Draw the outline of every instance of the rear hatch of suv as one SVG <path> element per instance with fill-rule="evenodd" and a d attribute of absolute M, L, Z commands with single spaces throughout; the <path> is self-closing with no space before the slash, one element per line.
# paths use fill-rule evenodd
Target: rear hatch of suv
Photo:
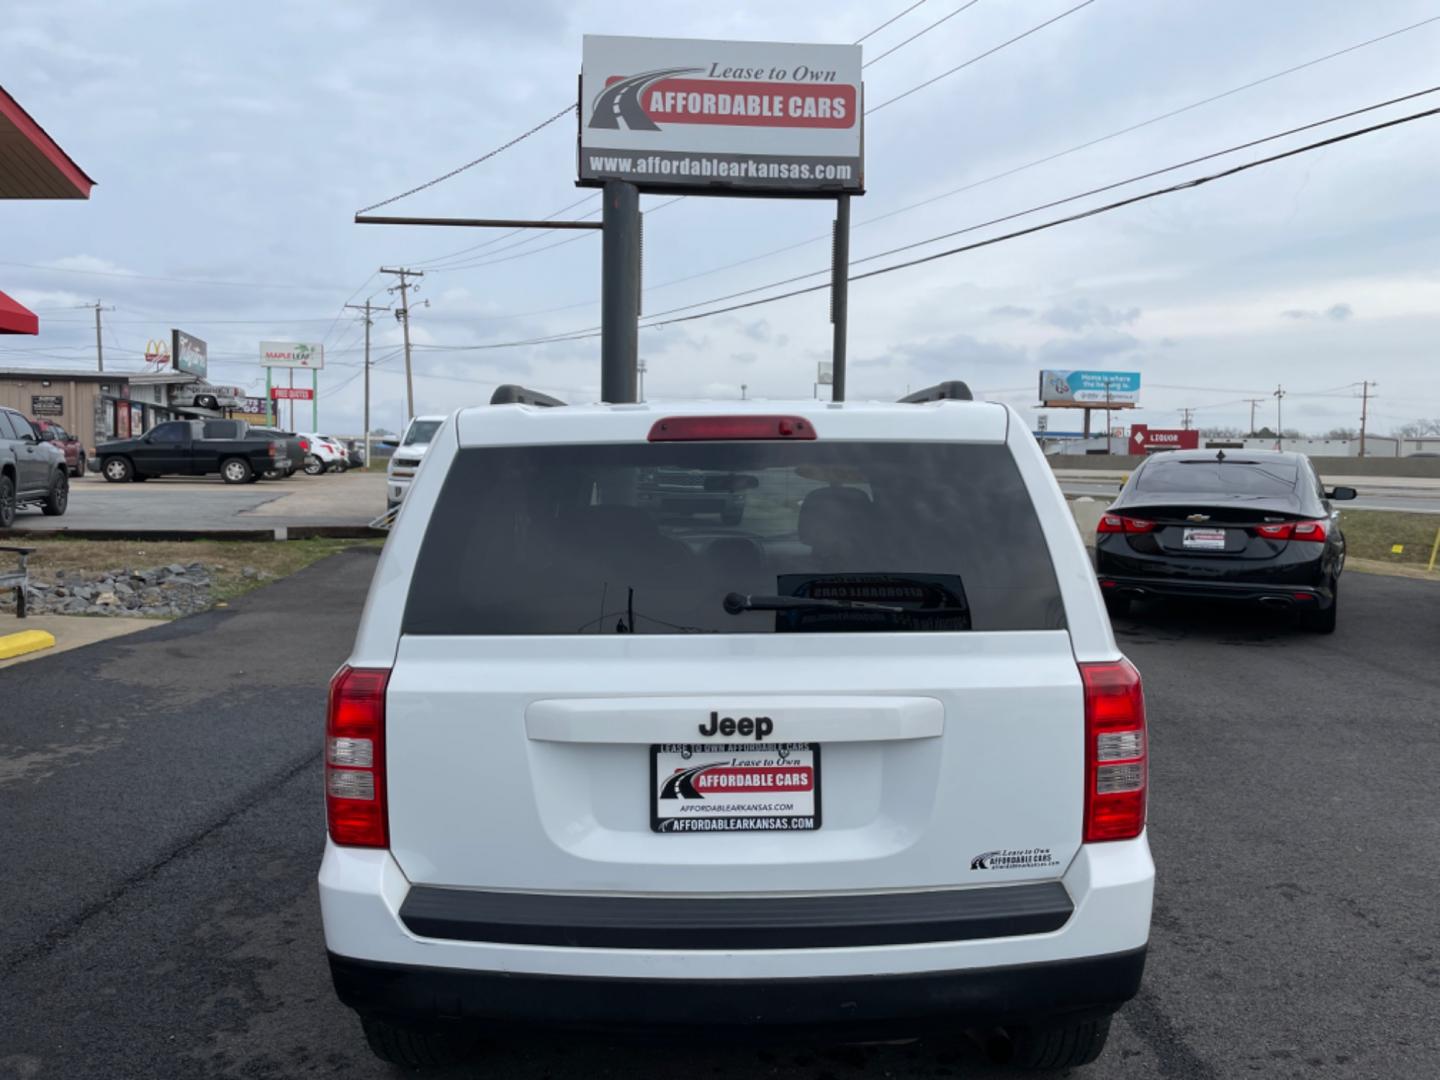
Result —
<path fill-rule="evenodd" d="M 944 436 L 910 437 L 903 425 L 847 423 L 845 439 L 817 434 L 803 419 L 657 422 L 649 440 L 465 445 L 454 451 L 415 562 L 387 696 L 386 749 L 390 849 L 412 884 L 559 892 L 732 894 L 886 890 L 993 884 L 1060 877 L 1081 842 L 1084 700 L 1055 571 L 1033 500 L 1006 440 L 1007 412 L 976 404 Z M 650 498 L 656 476 L 683 476 L 739 515 L 668 514 Z"/>

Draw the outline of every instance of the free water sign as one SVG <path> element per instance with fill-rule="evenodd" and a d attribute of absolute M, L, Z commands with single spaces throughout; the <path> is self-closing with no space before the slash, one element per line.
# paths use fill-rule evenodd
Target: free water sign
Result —
<path fill-rule="evenodd" d="M 1045 406 L 1106 405 L 1113 407 L 1132 407 L 1137 404 L 1140 387 L 1140 374 L 1136 372 L 1090 371 L 1082 370 L 1070 371 L 1042 370 L 1040 374 L 1039 391 L 1040 404 Z"/>

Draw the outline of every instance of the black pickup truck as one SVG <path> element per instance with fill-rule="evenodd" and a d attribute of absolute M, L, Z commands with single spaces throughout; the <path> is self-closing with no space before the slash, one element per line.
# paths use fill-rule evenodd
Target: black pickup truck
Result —
<path fill-rule="evenodd" d="M 206 430 L 220 421 L 195 421 L 164 422 L 140 437 L 101 444 L 96 450 L 100 473 L 110 482 L 143 480 L 153 476 L 219 474 L 226 483 L 238 484 L 255 481 L 267 472 L 283 474 L 291 466 L 285 441 L 236 427 L 236 422 L 224 422 L 224 428 Z"/>

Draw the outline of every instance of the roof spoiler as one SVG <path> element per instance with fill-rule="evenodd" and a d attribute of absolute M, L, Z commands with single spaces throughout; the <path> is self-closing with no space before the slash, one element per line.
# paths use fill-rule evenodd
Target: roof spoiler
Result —
<path fill-rule="evenodd" d="M 504 384 L 497 387 L 492 396 L 490 404 L 494 405 L 509 404 L 520 404 L 547 407 L 555 407 L 566 406 L 566 402 L 546 394 L 513 384 Z"/>
<path fill-rule="evenodd" d="M 939 383 L 907 395 L 899 399 L 899 403 L 922 403 L 943 400 L 957 400 L 970 401 L 974 400 L 972 392 L 964 381 L 952 380 Z"/>

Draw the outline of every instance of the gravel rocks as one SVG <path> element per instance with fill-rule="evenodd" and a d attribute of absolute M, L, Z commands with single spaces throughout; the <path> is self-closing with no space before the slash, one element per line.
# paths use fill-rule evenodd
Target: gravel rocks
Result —
<path fill-rule="evenodd" d="M 214 604 L 212 576 L 204 564 L 196 562 L 138 569 L 125 568 L 101 573 L 55 572 L 55 583 L 31 581 L 27 593 L 27 609 L 33 614 L 100 615 L 172 618 L 209 609 Z M 0 611 L 14 611 L 14 593 L 7 589 L 0 593 Z"/>

